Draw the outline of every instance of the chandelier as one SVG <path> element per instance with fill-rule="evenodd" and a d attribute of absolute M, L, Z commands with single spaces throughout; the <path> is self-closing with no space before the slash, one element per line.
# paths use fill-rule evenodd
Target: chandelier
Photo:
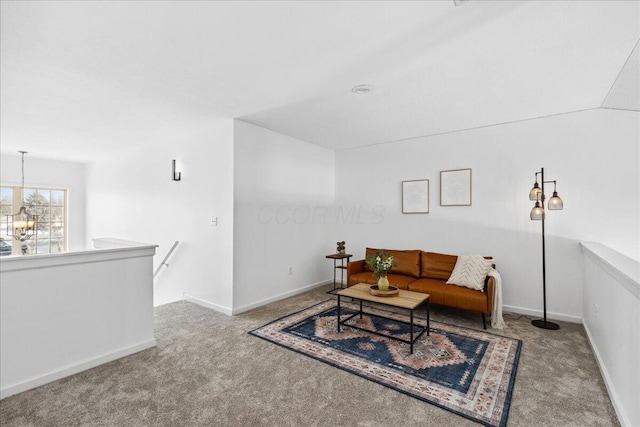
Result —
<path fill-rule="evenodd" d="M 7 234 L 14 237 L 15 239 L 23 242 L 31 238 L 34 234 L 36 227 L 37 219 L 37 215 L 31 214 L 24 205 L 24 200 L 22 203 L 17 213 L 11 215 L 7 215 L 7 225 L 11 224 L 7 231 Z M 19 151 L 22 156 L 22 175 L 21 198 L 22 199 L 24 192 L 24 155 L 28 153 L 24 151 Z"/>

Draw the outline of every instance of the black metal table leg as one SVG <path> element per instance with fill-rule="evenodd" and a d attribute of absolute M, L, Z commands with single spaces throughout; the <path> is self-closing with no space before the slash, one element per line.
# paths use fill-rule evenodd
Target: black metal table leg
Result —
<path fill-rule="evenodd" d="M 413 325 L 414 321 L 413 310 L 412 308 L 410 311 L 410 354 L 413 354 L 413 343 L 414 345 L 413 338 Z"/>
<path fill-rule="evenodd" d="M 360 319 L 362 319 L 363 312 L 362 307 L 363 309 L 363 302 L 364 301 L 360 300 Z"/>
<path fill-rule="evenodd" d="M 337 260 L 335 259 L 332 261 L 334 262 L 333 275 L 333 290 L 337 289 L 336 288 L 336 264 Z"/>
<path fill-rule="evenodd" d="M 427 319 L 427 334 L 429 337 L 430 333 L 430 302 L 428 298 L 426 301 Z"/>
<path fill-rule="evenodd" d="M 340 319 L 341 303 L 341 299 L 340 295 L 337 295 L 337 333 L 340 333 Z"/>

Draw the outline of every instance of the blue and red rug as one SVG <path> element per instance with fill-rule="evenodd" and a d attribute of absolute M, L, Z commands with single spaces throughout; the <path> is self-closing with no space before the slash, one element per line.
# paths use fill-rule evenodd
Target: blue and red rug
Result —
<path fill-rule="evenodd" d="M 253 335 L 306 355 L 437 406 L 487 426 L 506 426 L 522 341 L 481 331 L 451 325 L 430 320 L 431 333 L 422 335 L 414 346 L 414 353 L 410 356 L 408 344 L 346 326 L 337 334 L 336 321 L 336 300 L 329 300 L 289 315 L 249 332 Z M 363 318 L 356 316 L 349 321 L 360 327 L 409 340 L 408 315 L 366 306 Z M 356 304 L 342 303 L 341 319 L 345 319 L 359 310 Z M 416 325 L 425 326 L 425 320 L 416 319 Z"/>

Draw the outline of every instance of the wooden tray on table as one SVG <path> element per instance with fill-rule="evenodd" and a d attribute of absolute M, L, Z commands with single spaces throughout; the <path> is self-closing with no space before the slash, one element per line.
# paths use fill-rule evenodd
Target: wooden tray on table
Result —
<path fill-rule="evenodd" d="M 399 293 L 399 288 L 395 287 L 396 286 L 389 285 L 389 289 L 385 291 L 381 290 L 379 290 L 377 285 L 371 285 L 369 289 L 369 293 L 372 295 L 380 297 L 388 297 L 397 296 Z"/>

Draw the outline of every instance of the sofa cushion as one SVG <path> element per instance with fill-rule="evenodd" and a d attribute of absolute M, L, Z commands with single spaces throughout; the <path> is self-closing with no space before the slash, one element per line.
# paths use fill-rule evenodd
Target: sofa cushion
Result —
<path fill-rule="evenodd" d="M 490 313 L 490 305 L 487 293 L 482 291 L 475 290 L 463 287 L 448 285 L 443 280 L 419 278 L 408 285 L 408 290 L 417 292 L 428 293 L 430 296 L 430 303 L 468 310 L 479 311 L 485 313 Z"/>
<path fill-rule="evenodd" d="M 394 266 L 391 268 L 390 273 L 409 276 L 416 278 L 420 276 L 420 262 L 421 250 L 398 250 L 384 249 L 385 253 L 390 256 L 393 256 L 393 262 Z M 379 249 L 370 248 L 366 248 L 365 257 L 374 256 Z M 367 264 L 365 268 L 368 271 L 373 271 Z"/>
<path fill-rule="evenodd" d="M 376 284 L 377 282 L 371 271 L 368 271 L 363 272 L 355 273 L 349 276 L 349 280 L 348 282 L 349 286 L 356 285 L 354 284 L 361 283 Z"/>
<path fill-rule="evenodd" d="M 444 281 L 448 280 L 453 270 L 457 260 L 457 256 L 430 252 L 421 252 L 421 270 L 420 277 L 444 280 Z"/>
<path fill-rule="evenodd" d="M 411 283 L 407 290 L 411 291 L 425 293 L 430 295 L 430 303 L 443 305 L 445 300 L 445 293 L 454 287 L 445 284 L 445 280 L 425 278 L 420 278 Z"/>
<path fill-rule="evenodd" d="M 448 284 L 465 287 L 477 290 L 482 290 L 484 287 L 486 277 L 492 265 L 492 261 L 483 257 L 482 255 L 459 255 L 454 268 L 449 279 L 445 282 Z"/>
<path fill-rule="evenodd" d="M 487 295 L 485 292 L 464 287 L 460 287 L 448 285 L 444 285 L 455 289 L 445 294 L 445 305 L 452 307 L 489 313 L 488 306 L 488 300 Z"/>
<path fill-rule="evenodd" d="M 388 274 L 387 277 L 389 281 L 390 285 L 396 286 L 400 289 L 404 290 L 408 290 L 409 284 L 418 279 L 412 276 L 393 274 Z"/>

